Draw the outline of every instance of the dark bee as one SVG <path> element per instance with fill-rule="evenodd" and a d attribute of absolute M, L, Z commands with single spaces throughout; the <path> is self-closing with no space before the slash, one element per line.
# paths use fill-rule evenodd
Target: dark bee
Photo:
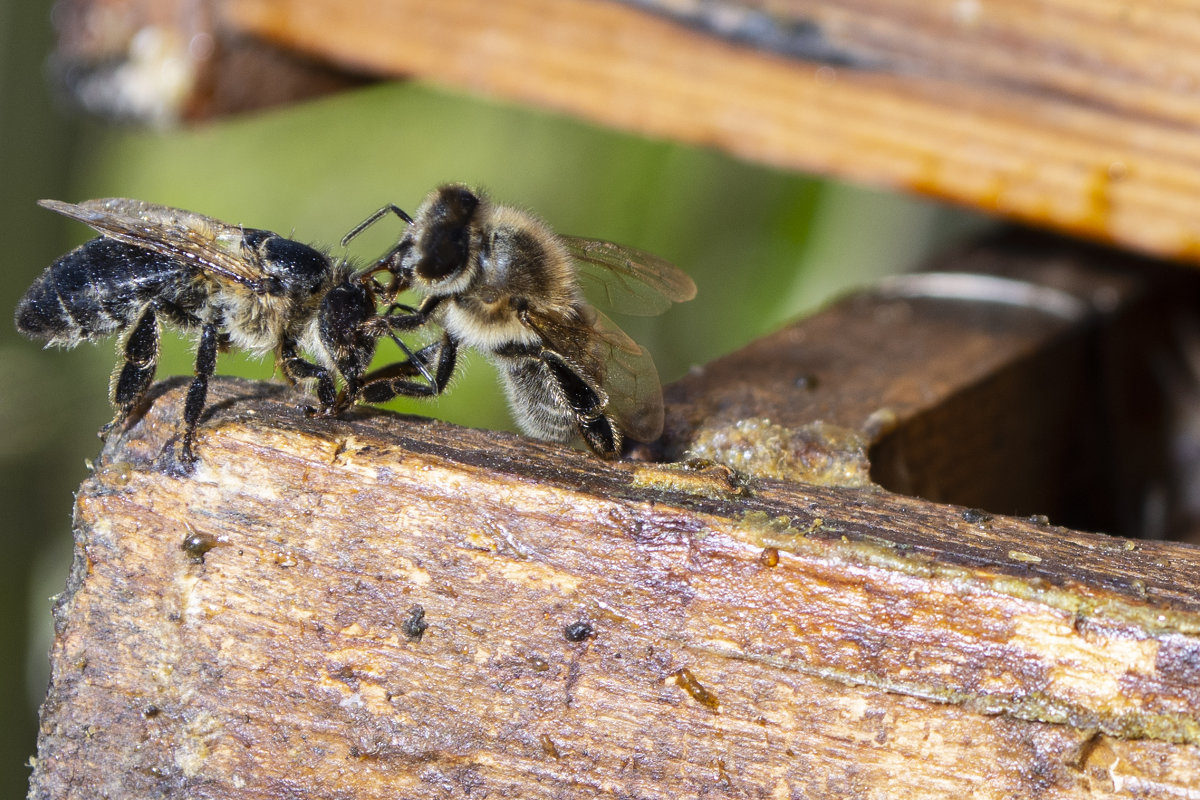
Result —
<path fill-rule="evenodd" d="M 40 205 L 87 224 L 102 234 L 54 262 L 34 283 L 17 306 L 14 323 L 23 334 L 65 347 L 119 333 L 121 358 L 111 380 L 110 397 L 117 414 L 101 434 L 124 422 L 141 403 L 154 376 L 158 356 L 160 322 L 199 335 L 193 379 L 184 406 L 181 458 L 192 464 L 195 432 L 219 350 L 236 347 L 259 354 L 274 352 L 277 367 L 289 381 L 315 380 L 320 414 L 336 414 L 344 405 L 337 395 L 336 375 L 346 383 L 345 398 L 355 398 L 361 376 L 370 363 L 378 337 L 388 332 L 388 321 L 378 316 L 375 282 L 314 248 L 268 231 L 227 224 L 196 213 L 129 199 L 111 198 L 72 204 L 44 199 Z M 313 355 L 315 363 L 300 357 L 301 350 Z"/>
<path fill-rule="evenodd" d="M 402 239 L 375 267 L 394 275 L 393 293 L 412 288 L 424 297 L 418 309 L 389 308 L 391 323 L 397 330 L 414 329 L 432 321 L 445 331 L 441 341 L 421 351 L 414 365 L 408 362 L 367 375 L 362 385 L 363 398 L 375 403 L 396 395 L 431 395 L 441 392 L 453 371 L 458 347 L 465 344 L 487 355 L 498 366 L 518 427 L 531 436 L 565 443 L 579 436 L 596 454 L 609 459 L 620 455 L 624 436 L 647 443 L 660 436 L 663 425 L 662 389 L 650 354 L 584 299 L 583 285 L 600 290 L 609 306 L 627 313 L 660 313 L 671 304 L 694 297 L 695 283 L 675 266 L 651 254 L 607 242 L 558 235 L 533 214 L 496 203 L 462 185 L 445 185 L 433 191 L 422 203 Z M 413 380 L 416 367 L 435 374 L 430 384 Z M 395 207 L 387 207 L 363 224 L 372 222 Z"/>

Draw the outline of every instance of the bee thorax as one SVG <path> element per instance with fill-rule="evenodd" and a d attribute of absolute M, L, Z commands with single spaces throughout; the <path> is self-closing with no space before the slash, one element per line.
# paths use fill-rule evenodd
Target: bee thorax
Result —
<path fill-rule="evenodd" d="M 231 343 L 238 348 L 260 355 L 274 349 L 279 342 L 285 325 L 291 314 L 292 300 L 285 295 L 258 295 L 238 289 L 237 291 L 225 293 L 219 306 L 222 312 Z"/>
<path fill-rule="evenodd" d="M 447 331 L 464 344 L 485 353 L 492 352 L 514 344 L 540 344 L 540 339 L 536 332 L 527 327 L 507 304 L 501 309 L 481 303 L 461 302 L 457 300 L 446 304 L 439 321 Z"/>

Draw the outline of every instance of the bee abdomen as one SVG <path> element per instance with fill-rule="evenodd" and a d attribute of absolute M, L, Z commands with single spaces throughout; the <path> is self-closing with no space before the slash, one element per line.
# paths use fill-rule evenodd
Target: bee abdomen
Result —
<path fill-rule="evenodd" d="M 543 363 L 534 359 L 515 359 L 500 364 L 504 387 L 516 422 L 521 431 L 528 435 L 548 441 L 569 442 L 578 435 L 575 415 L 554 390 L 553 376 Z"/>
<path fill-rule="evenodd" d="M 110 239 L 98 238 L 90 241 L 57 260 L 40 275 L 17 305 L 14 321 L 19 331 L 28 336 L 47 340 L 52 344 L 74 345 L 82 340 L 101 337 L 118 332 L 139 318 L 147 303 L 163 295 L 163 285 L 184 275 L 179 265 L 167 257 Z"/>

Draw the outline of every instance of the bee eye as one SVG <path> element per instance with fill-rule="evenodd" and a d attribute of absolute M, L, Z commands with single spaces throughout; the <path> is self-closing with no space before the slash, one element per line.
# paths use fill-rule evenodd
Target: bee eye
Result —
<path fill-rule="evenodd" d="M 427 280 L 438 280 L 443 279 L 462 269 L 467 262 L 469 254 L 469 232 L 467 226 L 440 226 L 431 231 L 425 250 L 426 254 L 417 268 L 417 272 Z"/>

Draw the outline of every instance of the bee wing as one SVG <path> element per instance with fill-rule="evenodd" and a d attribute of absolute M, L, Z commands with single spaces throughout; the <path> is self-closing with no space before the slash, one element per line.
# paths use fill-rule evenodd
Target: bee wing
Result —
<path fill-rule="evenodd" d="M 594 311 L 597 317 L 593 328 L 610 349 L 606 372 L 602 385 L 609 398 L 608 410 L 630 438 L 643 442 L 653 441 L 661 435 L 664 423 L 664 409 L 661 383 L 652 358 L 647 350 L 635 342 L 611 320 L 600 312 Z"/>
<path fill-rule="evenodd" d="M 639 345 L 606 316 L 590 306 L 580 306 L 581 319 L 568 323 L 539 316 L 533 321 L 548 346 L 582 367 L 588 380 L 598 385 L 608 397 L 607 413 L 613 416 L 619 426 L 629 437 L 638 441 L 649 442 L 661 435 L 664 419 L 662 391 L 656 368 L 648 351 Z"/>
<path fill-rule="evenodd" d="M 200 271 L 218 275 L 245 285 L 255 291 L 261 290 L 264 274 L 256 253 L 244 245 L 247 228 L 230 224 L 193 212 L 126 198 L 104 198 L 74 204 L 53 200 L 40 200 L 39 205 L 90 226 L 104 236 L 194 265 Z"/>
<path fill-rule="evenodd" d="M 672 302 L 681 302 L 693 299 L 697 289 L 691 278 L 672 263 L 648 252 L 602 240 L 563 236 L 560 237 L 577 264 L 580 284 L 587 296 L 614 310 L 635 315 L 656 315 L 666 310 Z"/>

